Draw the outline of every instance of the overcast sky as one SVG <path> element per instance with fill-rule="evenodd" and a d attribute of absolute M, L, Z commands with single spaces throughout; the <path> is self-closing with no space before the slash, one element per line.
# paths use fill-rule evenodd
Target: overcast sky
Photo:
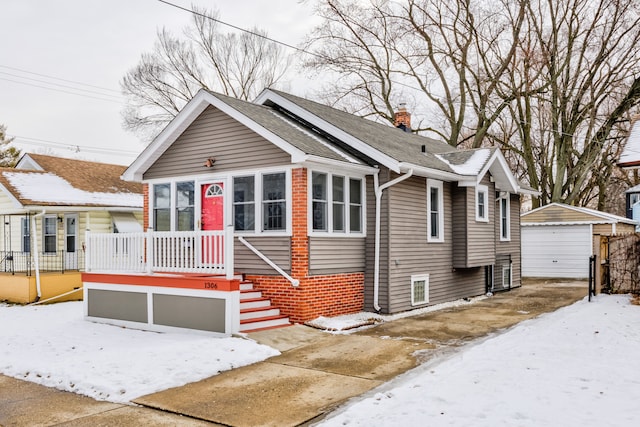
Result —
<path fill-rule="evenodd" d="M 143 148 L 143 144 L 133 134 L 122 129 L 121 111 L 125 102 L 119 91 L 119 82 L 126 72 L 137 64 L 141 54 L 152 49 L 158 28 L 166 27 L 177 33 L 190 21 L 190 14 L 155 0 L 0 0 L 0 124 L 6 125 L 9 136 L 16 136 L 14 145 L 26 152 L 36 152 L 90 160 L 129 164 Z M 189 8 L 193 4 L 209 8 L 216 7 L 222 20 L 244 28 L 259 27 L 267 31 L 270 37 L 297 46 L 316 20 L 312 16 L 312 5 L 295 0 L 171 0 L 171 2 Z M 298 75 L 291 89 L 296 94 L 305 95 L 305 76 Z"/>

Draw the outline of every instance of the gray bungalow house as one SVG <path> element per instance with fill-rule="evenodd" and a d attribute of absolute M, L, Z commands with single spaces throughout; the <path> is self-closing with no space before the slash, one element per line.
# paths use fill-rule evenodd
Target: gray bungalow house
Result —
<path fill-rule="evenodd" d="M 112 317 L 131 323 L 147 321 L 132 312 L 141 309 L 155 313 L 147 322 L 172 327 L 190 327 L 224 333 L 253 330 L 277 325 L 255 319 L 302 322 L 321 316 L 332 316 L 365 310 L 394 313 L 520 285 L 520 195 L 531 191 L 521 187 L 498 149 L 457 150 L 442 142 L 403 131 L 411 127 L 407 111 L 398 112 L 399 128 L 379 124 L 312 101 L 268 88 L 252 103 L 201 90 L 126 170 L 122 178 L 145 184 L 144 222 L 150 236 L 136 277 L 123 278 L 132 267 L 89 265 L 84 280 L 86 289 L 98 283 L 92 319 Z M 148 306 L 155 297 L 144 299 L 129 313 L 109 313 L 108 304 L 99 300 L 120 301 L 118 293 L 142 284 L 139 272 L 146 272 L 145 290 L 162 283 L 164 305 Z M 202 296 L 222 300 L 206 309 L 224 313 L 209 323 L 195 319 L 196 300 Z M 254 305 L 266 299 L 269 312 Z M 175 315 L 177 306 L 184 308 L 181 317 Z M 110 259 L 110 254 L 102 254 L 100 259 Z M 98 240 L 88 247 L 99 248 Z"/>

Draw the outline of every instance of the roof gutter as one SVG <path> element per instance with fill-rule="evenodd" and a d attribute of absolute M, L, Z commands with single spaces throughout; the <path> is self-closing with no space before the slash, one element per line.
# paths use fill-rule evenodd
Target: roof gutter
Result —
<path fill-rule="evenodd" d="M 374 187 L 376 203 L 375 214 L 375 245 L 374 276 L 374 285 L 373 306 L 376 312 L 380 312 L 381 308 L 379 305 L 379 285 L 380 263 L 380 214 L 381 200 L 384 190 L 409 178 L 413 175 L 413 169 L 410 169 L 407 173 L 381 185 L 379 185 L 378 173 L 373 175 L 374 179 Z"/>

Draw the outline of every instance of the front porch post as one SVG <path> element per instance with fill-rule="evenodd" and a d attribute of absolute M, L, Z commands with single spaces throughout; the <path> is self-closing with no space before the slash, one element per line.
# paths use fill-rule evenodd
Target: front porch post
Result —
<path fill-rule="evenodd" d="M 225 226 L 224 249 L 224 260 L 226 276 L 227 279 L 231 279 L 235 276 L 234 265 L 234 228 L 233 224 Z"/>

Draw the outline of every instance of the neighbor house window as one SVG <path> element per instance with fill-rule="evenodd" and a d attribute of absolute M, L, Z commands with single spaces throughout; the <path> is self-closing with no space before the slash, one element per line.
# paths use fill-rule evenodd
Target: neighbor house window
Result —
<path fill-rule="evenodd" d="M 411 276 L 411 304 L 413 305 L 424 304 L 429 302 L 429 275 L 428 274 L 424 275 L 415 275 Z"/>
<path fill-rule="evenodd" d="M 45 253 L 55 253 L 57 250 L 57 224 L 58 220 L 57 216 L 45 216 L 43 220 L 43 247 Z"/>
<path fill-rule="evenodd" d="M 154 230 L 159 231 L 170 231 L 171 227 L 171 187 L 169 183 L 164 184 L 153 184 L 153 220 Z"/>
<path fill-rule="evenodd" d="M 363 232 L 363 197 L 362 192 L 363 188 L 362 179 L 358 178 L 353 178 L 321 172 L 313 171 L 311 175 L 311 213 L 312 231 L 317 232 L 348 233 L 358 234 Z"/>
<path fill-rule="evenodd" d="M 189 181 L 187 182 L 178 182 L 176 185 L 176 201 L 175 218 L 176 224 L 175 229 L 178 231 L 194 231 L 194 206 L 195 200 L 194 181 Z"/>
<path fill-rule="evenodd" d="M 255 231 L 255 176 L 243 176 L 241 177 L 234 177 L 233 182 L 233 190 L 234 198 L 233 205 L 234 229 L 237 231 Z"/>
<path fill-rule="evenodd" d="M 507 196 L 500 198 L 500 239 L 504 241 L 510 241 L 510 202 L 508 194 Z"/>
<path fill-rule="evenodd" d="M 483 185 L 478 185 L 476 189 L 476 221 L 488 221 L 488 187 Z"/>
<path fill-rule="evenodd" d="M 21 218 L 21 232 L 22 252 L 30 253 L 30 245 L 31 241 L 30 230 L 30 222 L 28 217 L 24 218 Z"/>
<path fill-rule="evenodd" d="M 286 229 L 286 177 L 285 173 L 274 173 L 272 174 L 264 174 L 262 177 L 262 187 L 263 191 L 262 204 L 263 207 L 262 212 L 263 231 L 280 231 Z"/>
<path fill-rule="evenodd" d="M 444 242 L 444 229 L 443 184 L 441 181 L 427 179 L 427 231 L 428 229 L 427 240 L 430 242 Z"/>

